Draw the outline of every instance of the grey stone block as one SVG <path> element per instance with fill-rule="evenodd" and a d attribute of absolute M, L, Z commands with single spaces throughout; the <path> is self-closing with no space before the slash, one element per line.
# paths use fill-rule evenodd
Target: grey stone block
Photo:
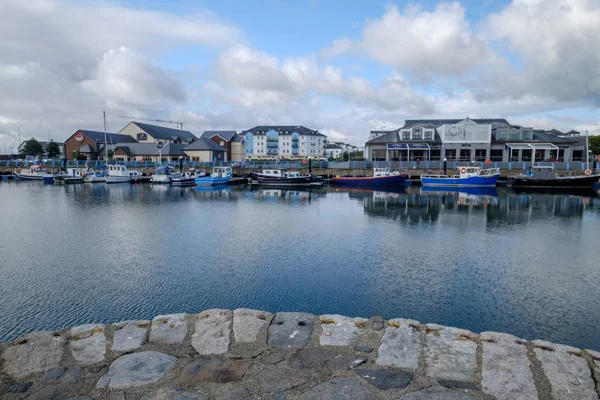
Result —
<path fill-rule="evenodd" d="M 480 336 L 483 350 L 482 361 L 482 389 L 484 393 L 494 396 L 499 399 L 527 399 L 531 400 L 538 399 L 538 395 L 530 368 L 531 366 L 527 356 L 527 349 L 524 345 L 525 341 L 514 336 L 495 332 L 483 332 Z"/>
<path fill-rule="evenodd" d="M 310 390 L 304 393 L 302 397 L 305 399 L 314 400 L 373 400 L 377 397 L 369 389 L 361 385 L 356 380 L 348 378 L 335 378 L 331 380 L 317 385 Z"/>
<path fill-rule="evenodd" d="M 114 336 L 113 344 L 111 348 L 112 351 L 121 352 L 128 352 L 140 348 L 145 343 L 146 337 L 146 328 L 139 327 L 134 323 L 130 324 L 126 324 L 120 329 L 115 331 Z"/>
<path fill-rule="evenodd" d="M 334 314 L 327 314 L 319 317 L 321 322 L 322 332 L 320 336 L 320 344 L 323 346 L 345 346 L 352 345 L 353 343 L 360 334 L 364 333 L 363 327 L 367 326 L 369 320 L 362 318 L 352 318 Z"/>
<path fill-rule="evenodd" d="M 473 400 L 477 399 L 473 395 L 466 393 L 450 389 L 440 386 L 433 386 L 431 387 L 404 394 L 399 397 L 398 400 Z"/>
<path fill-rule="evenodd" d="M 273 392 L 282 392 L 302 385 L 309 381 L 310 374 L 304 371 L 300 371 L 286 368 L 276 367 L 267 367 L 258 374 L 258 378 L 262 385 L 270 391 Z"/>
<path fill-rule="evenodd" d="M 184 339 L 187 333 L 187 325 L 186 320 L 187 314 L 183 313 L 178 314 L 160 315 L 155 317 L 152 322 L 149 341 L 154 343 L 173 344 L 181 343 Z"/>
<path fill-rule="evenodd" d="M 146 385 L 157 381 L 172 368 L 177 358 L 154 351 L 146 351 L 144 352 L 134 353 L 121 356 L 110 365 L 108 373 L 101 377 L 97 383 L 96 388 L 122 389 Z"/>
<path fill-rule="evenodd" d="M 70 335 L 72 339 L 70 342 L 70 346 L 72 354 L 76 361 L 83 365 L 91 365 L 103 361 L 105 357 L 106 349 L 106 342 L 104 332 L 104 325 L 100 324 L 88 324 L 72 328 L 70 331 Z"/>
<path fill-rule="evenodd" d="M 212 309 L 203 312 L 199 314 L 195 324 L 195 330 L 191 338 L 191 346 L 201 355 L 211 355 L 224 354 L 229 350 L 230 340 L 230 336 L 232 329 L 232 310 Z"/>
<path fill-rule="evenodd" d="M 379 369 L 361 369 L 355 370 L 356 374 L 381 390 L 385 390 L 397 388 L 405 388 L 411 381 L 413 374 L 410 372 L 394 369 L 377 368 Z"/>
<path fill-rule="evenodd" d="M 419 321 L 401 319 L 394 319 L 389 321 L 389 325 L 386 329 L 379 348 L 376 364 L 386 366 L 391 366 L 415 370 L 419 367 L 421 332 L 414 327 L 419 326 Z"/>
<path fill-rule="evenodd" d="M 269 324 L 273 318 L 273 314 L 263 311 L 240 308 L 233 311 L 233 332 L 236 343 L 252 343 L 257 341 L 261 337 L 265 340 Z"/>
<path fill-rule="evenodd" d="M 476 357 L 477 345 L 473 340 L 476 336 L 471 332 L 460 329 L 448 327 L 442 327 L 438 325 L 428 325 L 428 332 L 425 336 L 425 343 L 424 354 L 426 369 L 425 370 L 426 375 L 439 379 L 470 382 L 474 382 L 477 366 L 477 361 Z"/>
<path fill-rule="evenodd" d="M 51 332 L 36 332 L 22 337 L 16 340 L 13 345 L 9 347 L 5 350 L 3 355 L 4 363 L 4 372 L 16 379 L 20 379 L 25 377 L 34 373 L 43 372 L 58 366 L 62 359 L 64 352 L 65 338 L 61 336 L 56 336 Z"/>
<path fill-rule="evenodd" d="M 276 315 L 268 329 L 268 342 L 270 346 L 281 348 L 298 348 L 306 346 L 309 343 L 313 328 L 314 322 L 314 315 L 307 313 L 281 312 Z"/>

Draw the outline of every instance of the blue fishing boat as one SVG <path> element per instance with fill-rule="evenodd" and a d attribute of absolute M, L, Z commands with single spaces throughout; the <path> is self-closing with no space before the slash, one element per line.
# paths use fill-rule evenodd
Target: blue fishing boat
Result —
<path fill-rule="evenodd" d="M 215 167 L 210 175 L 195 178 L 195 182 L 196 186 L 209 186 L 226 185 L 232 178 L 232 171 L 231 167 Z"/>
<path fill-rule="evenodd" d="M 499 168 L 482 169 L 476 166 L 471 166 L 467 167 L 459 167 L 459 175 L 421 175 L 421 182 L 422 186 L 455 187 L 495 187 L 500 174 Z"/>
<path fill-rule="evenodd" d="M 336 177 L 331 179 L 330 182 L 333 185 L 354 186 L 358 186 L 362 187 L 367 186 L 402 186 L 408 177 L 409 174 L 397 172 L 399 171 L 392 172 L 385 168 L 374 168 L 374 172 L 372 177 Z"/>

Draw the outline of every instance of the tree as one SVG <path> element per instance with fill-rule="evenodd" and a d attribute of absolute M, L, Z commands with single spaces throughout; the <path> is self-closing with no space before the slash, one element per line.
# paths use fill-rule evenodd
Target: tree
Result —
<path fill-rule="evenodd" d="M 596 135 L 598 136 L 590 136 L 589 139 L 589 150 L 595 155 L 599 155 L 600 153 L 600 135 Z"/>
<path fill-rule="evenodd" d="M 114 155 L 114 151 L 111 149 L 107 151 L 107 154 L 108 160 L 113 160 Z"/>
<path fill-rule="evenodd" d="M 48 158 L 54 159 L 61 155 L 60 147 L 59 144 L 51 140 L 46 147 L 46 151 Z"/>
<path fill-rule="evenodd" d="M 344 152 L 342 155 L 342 157 L 343 161 L 347 161 L 349 160 L 349 156 L 348 152 Z"/>
<path fill-rule="evenodd" d="M 35 138 L 31 138 L 31 139 L 26 141 L 23 146 L 23 147 L 20 152 L 21 156 L 30 156 L 39 157 L 43 155 L 44 151 L 43 147 Z"/>
<path fill-rule="evenodd" d="M 71 153 L 73 159 L 76 160 L 85 160 L 87 159 L 84 153 L 83 155 L 79 150 L 76 150 Z"/>

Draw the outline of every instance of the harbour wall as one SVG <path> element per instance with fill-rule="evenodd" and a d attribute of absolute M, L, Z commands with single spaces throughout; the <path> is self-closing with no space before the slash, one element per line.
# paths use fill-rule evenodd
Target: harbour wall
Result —
<path fill-rule="evenodd" d="M 405 319 L 360 318 L 292 312 L 271 313 L 257 310 L 241 309 L 232 310 L 212 309 L 196 314 L 174 314 L 157 316 L 151 320 L 127 321 L 107 325 L 89 324 L 61 330 L 32 333 L 10 342 L 0 343 L 0 398 L 5 399 L 156 399 L 273 399 L 277 400 L 316 399 L 403 399 L 598 399 L 600 391 L 600 352 L 580 349 L 539 340 L 527 341 L 508 334 L 493 332 L 474 333 L 467 330 Z"/>

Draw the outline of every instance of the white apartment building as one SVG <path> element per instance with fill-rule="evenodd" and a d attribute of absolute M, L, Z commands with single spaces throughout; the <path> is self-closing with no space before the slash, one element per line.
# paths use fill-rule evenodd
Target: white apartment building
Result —
<path fill-rule="evenodd" d="M 251 159 L 301 159 L 305 158 L 320 159 L 324 159 L 324 148 L 326 140 L 326 136 L 314 130 L 309 129 L 303 126 L 258 126 L 242 132 L 245 138 L 246 144 L 246 158 Z"/>

